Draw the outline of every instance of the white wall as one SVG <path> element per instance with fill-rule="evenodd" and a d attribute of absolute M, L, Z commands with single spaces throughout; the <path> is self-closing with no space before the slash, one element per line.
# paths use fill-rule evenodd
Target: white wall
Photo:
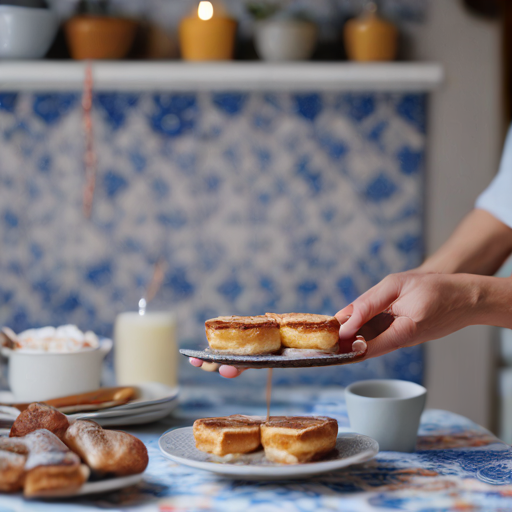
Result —
<path fill-rule="evenodd" d="M 425 25 L 412 27 L 410 52 L 419 59 L 444 63 L 447 83 L 431 97 L 429 135 L 430 145 L 428 155 L 426 239 L 428 253 L 433 252 L 443 243 L 463 216 L 472 208 L 476 196 L 483 190 L 497 170 L 504 133 L 501 88 L 501 43 L 499 23 L 485 20 L 468 13 L 459 0 L 430 0 L 428 19 Z M 492 405 L 495 382 L 493 330 L 487 327 L 479 326 L 466 329 L 446 338 L 427 344 L 427 385 L 429 393 L 428 407 L 447 409 L 462 414 L 487 427 L 492 426 Z"/>

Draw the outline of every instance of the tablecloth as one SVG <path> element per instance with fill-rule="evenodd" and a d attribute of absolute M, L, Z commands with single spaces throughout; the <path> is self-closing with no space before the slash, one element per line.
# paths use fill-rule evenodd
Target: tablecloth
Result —
<path fill-rule="evenodd" d="M 0 495 L 0 512 L 38 511 L 42 512 L 89 511 L 101 509 L 120 511 L 130 510 L 158 512 L 197 512 L 209 510 L 255 512 L 299 512 L 328 510 L 345 512 L 396 511 L 426 512 L 475 510 L 494 511 L 512 510 L 512 449 L 483 428 L 460 415 L 440 410 L 427 410 L 422 417 L 416 453 L 381 452 L 375 459 L 366 463 L 304 480 L 276 482 L 260 482 L 224 479 L 209 473 L 178 465 L 164 458 L 158 448 L 158 437 L 168 429 L 191 424 L 195 418 L 239 413 L 263 415 L 265 408 L 260 391 L 242 390 L 233 386 L 233 390 L 221 392 L 191 387 L 182 390 L 180 407 L 168 418 L 153 425 L 125 428 L 143 440 L 149 451 L 150 463 L 141 484 L 104 495 L 72 500 L 28 501 L 18 496 Z M 327 415 L 337 419 L 342 430 L 349 428 L 342 388 L 331 387 L 319 389 L 280 389 L 275 391 L 272 403 L 272 414 L 302 414 Z"/>

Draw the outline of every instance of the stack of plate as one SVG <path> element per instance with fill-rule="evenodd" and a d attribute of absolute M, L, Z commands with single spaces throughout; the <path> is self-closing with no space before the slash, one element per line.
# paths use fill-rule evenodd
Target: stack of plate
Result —
<path fill-rule="evenodd" d="M 126 404 L 96 411 L 78 412 L 67 415 L 70 420 L 81 418 L 93 420 L 103 426 L 122 426 L 149 423 L 166 417 L 178 404 L 179 387 L 171 387 L 158 383 L 149 382 L 134 386 L 138 391 L 138 398 Z M 0 410 L 0 427 L 6 427 L 12 423 L 19 413 L 14 407 L 2 406 Z M 14 402 L 14 398 L 10 392 L 0 392 L 0 402 L 7 405 Z"/>

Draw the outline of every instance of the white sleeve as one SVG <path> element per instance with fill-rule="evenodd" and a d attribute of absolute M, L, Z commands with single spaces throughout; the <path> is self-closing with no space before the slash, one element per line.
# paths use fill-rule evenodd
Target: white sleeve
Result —
<path fill-rule="evenodd" d="M 512 126 L 509 130 L 505 143 L 501 161 L 499 171 L 491 183 L 487 188 L 478 198 L 474 207 L 481 209 L 486 210 L 499 220 L 512 228 Z"/>

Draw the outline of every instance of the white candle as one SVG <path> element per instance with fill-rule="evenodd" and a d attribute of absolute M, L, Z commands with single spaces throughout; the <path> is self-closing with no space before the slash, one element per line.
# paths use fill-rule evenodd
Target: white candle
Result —
<path fill-rule="evenodd" d="M 176 322 L 173 314 L 169 312 L 146 312 L 143 316 L 135 312 L 125 312 L 117 316 L 115 326 L 115 367 L 117 383 L 121 385 L 129 385 L 147 382 L 159 382 L 171 386 L 177 386 L 177 377 L 178 355 L 176 337 Z"/>

